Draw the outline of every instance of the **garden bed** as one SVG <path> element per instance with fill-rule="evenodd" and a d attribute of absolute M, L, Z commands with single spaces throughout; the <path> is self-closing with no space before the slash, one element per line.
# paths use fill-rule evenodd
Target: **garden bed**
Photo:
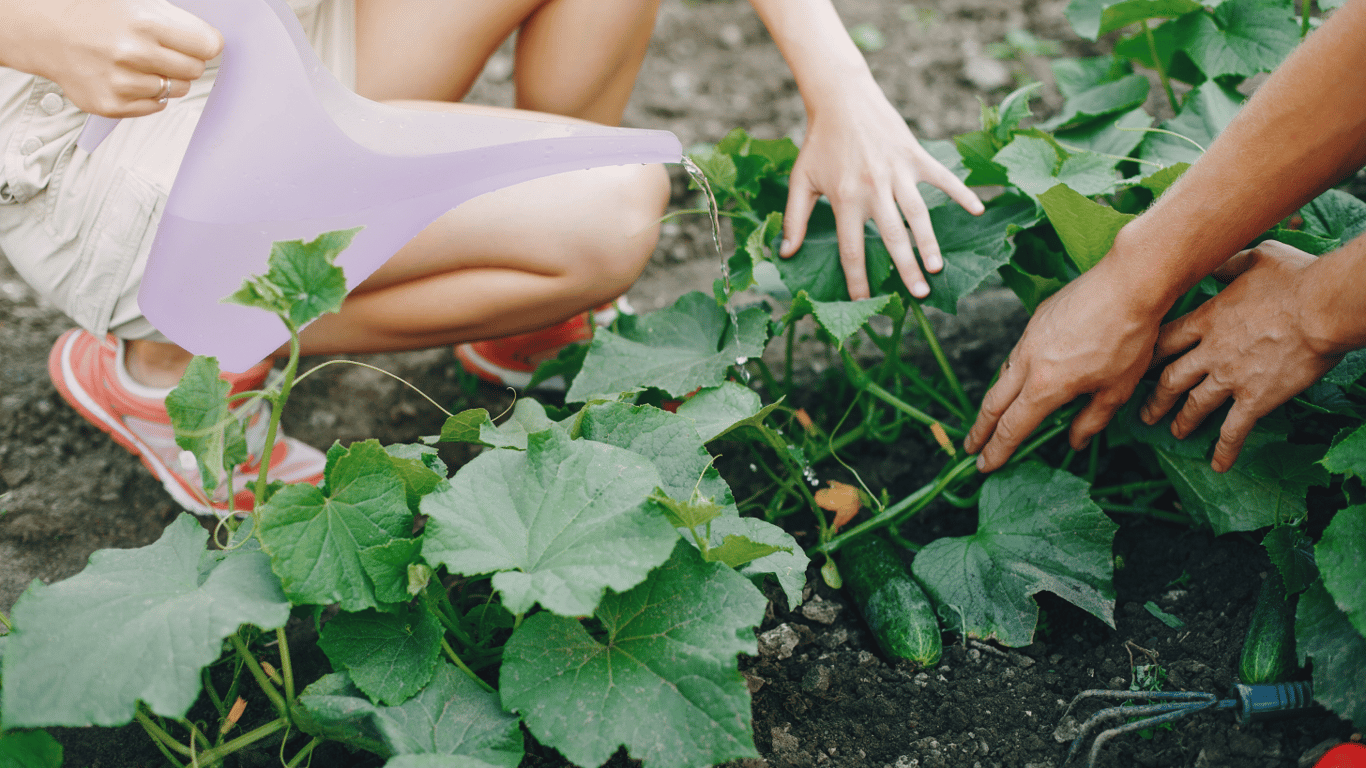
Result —
<path fill-rule="evenodd" d="M 753 696 L 754 737 L 762 758 L 740 761 L 744 766 L 1057 767 L 1066 753 L 1065 702 L 1084 688 L 1129 688 L 1137 664 L 1153 664 L 1165 672 L 1165 688 L 1226 692 L 1232 682 L 1256 591 L 1273 567 L 1255 540 L 1238 533 L 1219 537 L 1147 518 L 1120 515 L 1113 551 L 1117 558 L 1115 628 L 1046 592 L 1038 597 L 1046 618 L 1031 645 L 1013 649 L 946 636 L 944 659 L 924 670 L 888 663 L 843 592 L 829 588 L 813 566 L 796 609 L 775 593 L 760 627 L 760 653 L 739 662 Z M 136 547 L 153 542 L 178 510 L 140 465 L 62 403 L 46 377 L 46 351 L 68 322 L 27 291 L 0 261 L 0 511 L 0 610 L 7 612 L 32 578 L 53 582 L 78 572 L 94 549 Z M 941 2 L 923 5 L 847 0 L 837 3 L 849 24 L 870 24 L 885 35 L 888 46 L 869 55 L 875 73 L 922 138 L 943 138 L 978 128 L 978 97 L 995 102 L 1021 77 L 1048 78 L 1041 57 L 1017 46 L 1004 61 L 985 52 L 1021 28 L 1082 54 L 1094 46 L 1073 36 L 1058 3 Z M 801 122 L 801 105 L 787 72 L 749 8 L 742 3 L 665 1 L 654 49 L 626 120 L 633 125 L 670 128 L 687 144 L 718 141 L 736 124 L 760 138 L 777 138 Z M 1352 736 L 1351 725 L 1321 709 L 1303 718 L 1239 728 L 1228 713 L 1204 713 L 1148 737 L 1125 736 L 1104 751 L 1101 765 L 1291 767 L 1309 764 L 1317 746 Z M 375 438 L 384 443 L 408 442 L 441 431 L 443 417 L 408 389 L 372 371 L 335 366 L 300 384 L 285 415 L 285 429 L 317 446 Z M 956 318 L 935 313 L 934 325 L 969 394 L 977 399 L 1024 324 L 1025 313 L 1013 295 L 997 287 L 968 297 Z M 719 270 L 704 219 L 692 217 L 667 223 L 658 254 L 630 297 L 643 312 L 665 307 L 689 289 L 707 290 Z M 364 360 L 411 381 L 453 411 L 476 406 L 501 414 L 512 401 L 504 391 L 468 387 L 448 349 L 368 357 Z M 157 765 L 161 757 L 137 725 L 119 729 L 55 729 L 72 767 Z M 905 494 L 924 483 L 944 461 L 932 442 L 909 439 L 847 458 L 869 484 Z M 916 542 L 973 533 L 973 513 L 937 503 L 920 513 L 902 532 Z M 492 63 L 473 98 L 494 103 L 508 101 L 505 51 Z M 314 754 L 315 764 L 369 766 L 383 761 L 336 747 Z M 739 498 L 761 484 L 739 462 L 721 466 Z M 803 353 L 796 374 L 811 389 L 831 360 Z M 558 754 L 529 742 L 525 766 L 562 766 Z M 273 747 L 239 752 L 240 765 L 278 765 Z M 442 457 L 453 471 L 475 455 L 468 444 L 443 447 Z M 803 546 L 817 543 L 798 517 L 783 522 Z M 1116 451 L 1102 475 L 1123 480 L 1125 455 Z M 1185 623 L 1179 630 L 1161 621 L 1149 604 Z M 679 174 L 675 204 L 692 204 Z M 1044 109 L 1061 104 L 1056 91 L 1043 90 Z M 306 640 L 309 624 L 296 620 L 289 631 Z M 929 356 L 923 345 L 911 345 L 912 355 Z M 265 719 L 263 699 L 249 705 Z"/>

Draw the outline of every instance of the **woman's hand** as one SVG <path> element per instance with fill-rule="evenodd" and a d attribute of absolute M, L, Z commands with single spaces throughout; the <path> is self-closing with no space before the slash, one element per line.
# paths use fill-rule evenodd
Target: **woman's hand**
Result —
<path fill-rule="evenodd" d="M 1320 309 L 1318 299 L 1307 290 L 1306 270 L 1318 260 L 1313 256 L 1277 241 L 1267 241 L 1252 249 L 1238 253 L 1212 274 L 1221 280 L 1233 282 L 1223 291 L 1189 314 L 1163 326 L 1154 352 L 1157 359 L 1178 355 L 1162 372 L 1159 383 L 1139 413 L 1144 423 L 1155 424 L 1186 394 L 1186 401 L 1171 423 L 1172 434 L 1179 439 L 1190 435 L 1207 416 L 1231 397 L 1234 402 L 1222 426 L 1210 466 L 1220 473 L 1231 468 L 1256 421 L 1318 380 L 1341 359 L 1344 349 L 1319 337 L 1308 318 Z"/>
<path fill-rule="evenodd" d="M 113 118 L 133 117 L 157 112 L 165 107 L 165 98 L 185 96 L 191 82 L 203 74 L 207 62 L 218 55 L 224 43 L 218 31 L 195 16 L 163 0 L 0 0 L 0 64 L 55 81 L 78 108 L 90 113 Z"/>
<path fill-rule="evenodd" d="M 822 193 L 830 200 L 836 220 L 838 247 L 850 297 L 857 300 L 870 297 L 864 250 L 864 222 L 873 219 L 894 263 L 911 294 L 922 299 L 930 293 L 912 248 L 912 235 L 926 270 L 937 273 L 944 265 L 925 202 L 916 186 L 920 181 L 935 185 L 971 213 L 980 214 L 985 208 L 976 195 L 920 145 L 903 119 L 874 84 L 871 89 L 850 82 L 843 104 L 823 104 L 811 114 L 805 139 L 791 176 L 780 257 L 791 257 L 801 245 L 813 207 Z"/>

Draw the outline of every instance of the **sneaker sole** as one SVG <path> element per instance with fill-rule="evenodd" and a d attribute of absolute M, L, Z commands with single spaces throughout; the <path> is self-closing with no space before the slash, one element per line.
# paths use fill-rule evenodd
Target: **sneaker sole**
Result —
<path fill-rule="evenodd" d="M 481 355 L 469 344 L 459 344 L 456 349 L 456 353 L 460 360 L 467 365 L 467 371 L 471 366 L 477 376 L 488 383 L 513 387 L 517 389 L 527 389 L 533 377 L 532 373 L 505 368 L 494 363 Z M 566 386 L 563 378 L 557 375 L 539 383 L 535 389 L 556 392 L 566 392 Z"/>
<path fill-rule="evenodd" d="M 111 436 L 121 446 L 137 456 L 153 474 L 177 503 L 194 514 L 209 517 L 218 517 L 224 515 L 191 495 L 183 486 L 179 477 L 161 462 L 156 455 L 139 437 L 124 426 L 121 421 L 108 412 L 86 391 L 77 384 L 77 379 L 71 365 L 71 350 L 79 334 L 70 333 L 62 346 L 56 360 L 49 359 L 49 373 L 59 393 L 72 407 Z"/>

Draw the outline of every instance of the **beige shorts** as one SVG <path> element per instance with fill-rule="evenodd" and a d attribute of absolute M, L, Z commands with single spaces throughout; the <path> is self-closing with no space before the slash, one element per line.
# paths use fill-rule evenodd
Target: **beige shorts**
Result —
<path fill-rule="evenodd" d="M 79 325 L 100 336 L 109 331 L 123 338 L 164 339 L 142 315 L 136 296 L 163 207 L 217 72 L 212 63 L 206 75 L 192 84 L 188 96 L 173 100 L 161 113 L 122 121 L 94 153 L 77 152 L 75 144 L 86 118 L 50 80 L 0 67 L 0 251 L 30 286 Z M 289 0 L 321 60 L 349 88 L 355 88 L 355 0 Z"/>

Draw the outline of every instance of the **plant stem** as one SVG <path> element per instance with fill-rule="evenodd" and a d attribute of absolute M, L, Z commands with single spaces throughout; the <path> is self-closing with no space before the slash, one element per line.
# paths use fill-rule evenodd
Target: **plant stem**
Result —
<path fill-rule="evenodd" d="M 220 718 L 226 718 L 229 709 L 212 684 L 209 668 L 205 667 L 201 671 L 202 684 Z"/>
<path fill-rule="evenodd" d="M 234 632 L 228 639 L 244 662 L 261 689 L 284 720 L 288 722 L 290 715 L 288 704 L 283 700 L 273 684 L 238 634 Z"/>
<path fill-rule="evenodd" d="M 927 414 L 902 400 L 875 383 L 870 381 L 865 384 L 864 390 L 912 419 L 927 427 L 937 424 L 950 436 L 961 439 L 967 434 L 962 428 L 949 425 Z"/>
<path fill-rule="evenodd" d="M 281 673 L 284 683 L 285 700 L 292 703 L 295 699 L 295 690 L 291 656 L 285 631 L 283 627 L 276 630 L 281 659 Z"/>
<path fill-rule="evenodd" d="M 785 342 L 784 365 L 784 384 L 782 393 L 785 397 L 788 393 L 793 381 L 794 373 L 795 344 L 796 330 L 795 323 L 788 326 Z"/>
<path fill-rule="evenodd" d="M 1192 522 L 1189 517 L 1177 513 L 1154 509 L 1149 507 L 1142 507 L 1113 504 L 1105 502 L 1097 501 L 1097 505 L 1104 511 L 1127 514 L 1139 514 L 1189 526 Z"/>
<path fill-rule="evenodd" d="M 287 728 L 288 724 L 284 717 L 269 722 L 228 742 L 201 753 L 198 757 L 198 761 L 202 764 L 211 764 L 219 762 L 225 757 L 252 744 Z"/>
<path fill-rule="evenodd" d="M 253 517 L 259 518 L 259 511 L 266 498 L 266 491 L 268 484 L 268 470 L 278 428 L 284 405 L 287 401 L 295 379 L 300 355 L 300 345 L 297 327 L 283 315 L 279 315 L 290 333 L 290 354 L 281 383 L 281 390 L 272 402 L 271 413 L 264 446 L 262 450 L 261 465 L 256 484 L 254 495 Z"/>
<path fill-rule="evenodd" d="M 1141 23 L 1153 60 L 1154 66 L 1158 74 L 1169 102 L 1174 112 L 1178 112 L 1179 108 L 1167 73 L 1160 59 L 1154 36 L 1146 18 Z"/>
<path fill-rule="evenodd" d="M 3 624 L 5 628 L 7 633 L 13 632 L 13 625 L 10 620 L 6 617 L 2 611 L 0 611 L 0 624 Z"/>
<path fill-rule="evenodd" d="M 853 538 L 867 531 L 886 526 L 900 523 L 906 518 L 912 516 L 936 497 L 946 488 L 967 475 L 976 473 L 976 457 L 968 456 L 941 473 L 940 477 L 869 519 L 838 535 L 812 548 L 810 552 L 832 553 Z"/>
<path fill-rule="evenodd" d="M 804 469 L 798 465 L 789 452 L 786 443 L 770 428 L 762 423 L 756 427 L 764 439 L 793 473 L 798 488 L 816 517 L 819 527 L 819 535 L 822 540 L 829 534 L 825 517 L 806 483 Z"/>
<path fill-rule="evenodd" d="M 293 384 L 297 384 L 310 376 L 331 365 L 352 365 L 374 371 L 389 377 L 409 388 L 447 416 L 450 417 L 454 415 L 415 385 L 389 371 L 372 365 L 352 360 L 330 360 L 322 363 L 297 376 Z"/>
<path fill-rule="evenodd" d="M 492 693 L 496 692 L 494 688 L 476 675 L 459 657 L 446 639 L 442 636 L 441 643 L 444 651 L 455 666 L 462 671 L 487 692 Z"/>
<path fill-rule="evenodd" d="M 913 300 L 910 304 L 910 308 L 913 313 L 922 333 L 953 392 L 956 396 L 962 408 L 964 413 L 971 413 L 975 411 L 957 377 L 949 363 L 933 329 L 918 302 Z"/>
<path fill-rule="evenodd" d="M 186 757 L 194 757 L 192 750 L 179 742 L 146 714 L 141 704 L 135 709 L 134 716 L 156 743 L 164 749 L 168 748 Z"/>
<path fill-rule="evenodd" d="M 1311 10 L 1311 0 L 1301 0 L 1301 28 L 1300 32 L 1302 39 L 1309 33 Z"/>
<path fill-rule="evenodd" d="M 1164 479 L 1158 480 L 1142 481 L 1099 488 L 1092 488 L 1090 492 L 1092 496 L 1125 495 L 1158 489 L 1164 489 L 1171 486 L 1171 481 Z"/>
<path fill-rule="evenodd" d="M 285 766 L 285 768 L 296 768 L 305 759 L 306 759 L 317 746 L 322 743 L 322 739 L 316 736 L 298 752 Z"/>

